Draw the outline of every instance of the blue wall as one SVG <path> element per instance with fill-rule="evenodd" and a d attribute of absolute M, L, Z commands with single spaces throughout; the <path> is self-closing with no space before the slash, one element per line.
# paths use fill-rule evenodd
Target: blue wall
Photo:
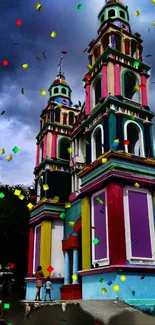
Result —
<path fill-rule="evenodd" d="M 81 202 L 83 201 L 79 200 L 75 202 L 76 203 L 71 204 L 71 208 L 67 209 L 66 210 L 65 215 L 66 213 L 64 228 L 64 236 L 65 238 L 69 235 L 67 234 L 70 233 L 73 231 L 73 227 L 69 225 L 69 221 L 75 222 L 81 215 Z"/>
<path fill-rule="evenodd" d="M 34 301 L 35 300 L 36 290 L 36 282 L 34 279 L 34 281 L 26 283 L 26 295 L 25 299 Z M 51 296 L 53 300 L 60 300 L 61 298 L 60 288 L 62 287 L 63 283 L 63 282 L 61 279 L 60 282 L 53 282 L 53 284 L 51 280 L 53 290 L 51 290 Z M 43 286 L 41 289 L 41 293 L 40 297 L 42 301 L 43 299 L 44 301 L 45 289 L 44 290 L 45 282 Z M 47 294 L 46 300 L 50 299 L 49 298 L 49 296 Z"/>
<path fill-rule="evenodd" d="M 90 300 L 92 299 L 96 300 L 101 299 L 116 299 L 116 295 L 120 300 L 133 299 L 155 299 L 155 274 L 147 274 L 143 280 L 141 279 L 142 273 L 133 273 L 125 272 L 121 273 L 121 272 L 116 273 L 115 271 L 110 273 L 104 273 L 82 277 L 82 299 L 86 300 Z M 120 288 L 120 291 L 116 292 L 112 289 L 114 284 L 118 284 Z M 125 275 L 126 281 L 122 282 L 120 279 L 120 275 Z M 106 294 L 102 293 L 101 288 L 106 288 L 107 292 Z M 104 283 L 100 283 L 100 278 L 104 278 Z M 111 280 L 113 283 L 110 285 L 108 285 L 107 282 Z M 133 295 L 132 291 L 135 291 L 135 295 Z"/>

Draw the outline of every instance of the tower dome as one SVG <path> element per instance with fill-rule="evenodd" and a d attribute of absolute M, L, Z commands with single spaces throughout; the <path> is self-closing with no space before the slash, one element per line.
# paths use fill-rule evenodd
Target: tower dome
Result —
<path fill-rule="evenodd" d="M 70 107 L 72 106 L 71 95 L 72 90 L 71 90 L 70 86 L 66 82 L 64 74 L 63 74 L 60 70 L 55 79 L 51 85 L 48 90 L 49 91 L 50 99 L 51 100 L 57 103 Z"/>

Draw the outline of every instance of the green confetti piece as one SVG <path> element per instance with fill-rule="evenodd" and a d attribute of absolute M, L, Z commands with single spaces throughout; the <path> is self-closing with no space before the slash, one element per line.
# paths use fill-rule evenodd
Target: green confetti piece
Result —
<path fill-rule="evenodd" d="M 99 239 L 98 238 L 94 238 L 93 242 L 94 244 L 98 244 L 99 243 Z"/>
<path fill-rule="evenodd" d="M 132 114 L 131 119 L 134 120 L 135 120 L 135 118 Z"/>
<path fill-rule="evenodd" d="M 98 281 L 101 283 L 105 282 L 104 281 L 104 278 L 102 278 Z"/>
<path fill-rule="evenodd" d="M 63 219 L 65 218 L 65 213 L 64 212 L 60 214 L 60 218 Z"/>
<path fill-rule="evenodd" d="M 4 303 L 4 309 L 10 309 L 10 304 L 6 303 Z"/>
<path fill-rule="evenodd" d="M 86 52 L 88 48 L 85 48 L 83 51 L 84 54 Z"/>
<path fill-rule="evenodd" d="M 2 192 L 1 191 L 0 196 L 1 199 L 5 197 L 4 193 Z"/>
<path fill-rule="evenodd" d="M 16 145 L 12 150 L 15 154 L 20 150 Z"/>
<path fill-rule="evenodd" d="M 77 9 L 81 10 L 82 8 L 82 4 L 79 4 L 77 8 Z"/>
<path fill-rule="evenodd" d="M 136 61 L 135 61 L 133 65 L 134 67 L 138 68 L 140 64 L 140 62 Z"/>

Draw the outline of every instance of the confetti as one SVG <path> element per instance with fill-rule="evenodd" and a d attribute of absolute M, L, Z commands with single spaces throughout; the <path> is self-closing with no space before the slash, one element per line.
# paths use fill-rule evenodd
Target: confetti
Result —
<path fill-rule="evenodd" d="M 146 57 L 152 57 L 152 55 L 146 55 Z"/>
<path fill-rule="evenodd" d="M 4 303 L 4 309 L 9 309 L 10 308 L 10 304 L 6 303 Z"/>
<path fill-rule="evenodd" d="M 137 182 L 136 184 L 135 182 L 134 187 L 139 188 L 140 186 Z"/>
<path fill-rule="evenodd" d="M 120 141 L 119 139 L 115 139 L 114 142 L 114 143 L 118 143 L 119 145 Z"/>
<path fill-rule="evenodd" d="M 152 25 L 155 26 L 155 22 L 154 21 Z"/>
<path fill-rule="evenodd" d="M 93 68 L 89 63 L 87 66 L 88 70 L 91 70 Z"/>
<path fill-rule="evenodd" d="M 41 54 L 45 57 L 43 58 L 46 59 L 46 55 L 45 54 L 46 50 Z"/>
<path fill-rule="evenodd" d="M 42 9 L 42 5 L 40 3 L 36 3 L 35 5 L 35 9 L 39 11 Z"/>
<path fill-rule="evenodd" d="M 27 69 L 28 68 L 28 64 L 24 64 L 22 65 L 23 69 Z"/>
<path fill-rule="evenodd" d="M 16 23 L 17 26 L 21 26 L 22 25 L 22 21 L 21 20 L 17 20 Z"/>
<path fill-rule="evenodd" d="M 15 154 L 20 150 L 16 145 L 12 150 Z"/>
<path fill-rule="evenodd" d="M 84 54 L 86 52 L 88 48 L 85 48 L 83 51 Z"/>
<path fill-rule="evenodd" d="M 102 293 L 105 293 L 103 294 L 107 293 L 107 292 L 106 288 L 101 288 Z"/>
<path fill-rule="evenodd" d="M 77 280 L 77 275 L 72 275 L 72 280 Z"/>
<path fill-rule="evenodd" d="M 140 13 L 137 9 L 137 12 L 136 10 L 134 14 L 138 17 L 140 14 Z"/>
<path fill-rule="evenodd" d="M 136 244 L 140 241 L 138 240 L 134 243 Z"/>
<path fill-rule="evenodd" d="M 49 188 L 48 184 L 43 184 L 43 189 L 44 191 L 49 190 Z"/>
<path fill-rule="evenodd" d="M 63 54 L 67 54 L 67 51 L 64 50 L 60 52 Z"/>
<path fill-rule="evenodd" d="M 24 94 L 24 88 L 22 88 L 21 91 L 22 94 Z"/>
<path fill-rule="evenodd" d="M 36 59 L 41 61 L 41 58 L 37 56 L 36 55 Z"/>
<path fill-rule="evenodd" d="M 124 145 L 129 145 L 129 140 L 124 140 Z"/>
<path fill-rule="evenodd" d="M 71 148 L 67 148 L 67 151 L 70 153 L 74 152 L 72 151 L 74 150 L 70 147 Z"/>
<path fill-rule="evenodd" d="M 21 190 L 15 189 L 14 194 L 14 195 L 19 196 L 21 194 Z"/>
<path fill-rule="evenodd" d="M 143 84 L 140 85 L 141 90 L 143 90 L 147 87 Z"/>
<path fill-rule="evenodd" d="M 118 292 L 120 289 L 118 285 L 117 284 L 113 286 L 113 290 L 116 292 Z"/>
<path fill-rule="evenodd" d="M 152 3 L 155 4 L 155 0 L 152 0 Z"/>
<path fill-rule="evenodd" d="M 2 265 L 0 263 L 0 271 L 2 269 Z"/>
<path fill-rule="evenodd" d="M 140 88 L 136 85 L 134 88 L 134 90 L 136 93 L 139 89 Z"/>
<path fill-rule="evenodd" d="M 12 270 L 14 267 L 14 263 L 9 263 L 9 266 Z"/>
<path fill-rule="evenodd" d="M 12 160 L 13 159 L 12 155 L 10 155 L 6 157 L 6 159 L 8 162 Z"/>
<path fill-rule="evenodd" d="M 62 104 L 56 104 L 58 105 L 54 108 L 62 108 Z"/>
<path fill-rule="evenodd" d="M 33 204 L 29 203 L 28 202 L 27 207 L 31 210 L 33 208 Z"/>
<path fill-rule="evenodd" d="M 20 200 L 22 200 L 26 197 L 25 196 L 21 194 L 21 195 L 18 196 Z"/>
<path fill-rule="evenodd" d="M 5 154 L 5 149 L 0 149 L 0 154 Z"/>
<path fill-rule="evenodd" d="M 8 60 L 3 60 L 2 62 L 3 66 L 8 66 L 9 63 Z"/>
<path fill-rule="evenodd" d="M 72 236 L 78 236 L 78 233 L 74 232 L 73 231 Z"/>
<path fill-rule="evenodd" d="M 123 274 L 121 277 L 120 275 L 120 279 L 122 282 L 126 281 L 126 278 Z"/>
<path fill-rule="evenodd" d="M 82 4 L 78 4 L 77 9 L 81 10 L 82 8 Z"/>
<path fill-rule="evenodd" d="M 97 200 L 99 204 L 103 204 L 102 198 L 98 196 L 97 198 L 96 196 L 96 202 Z"/>
<path fill-rule="evenodd" d="M 102 164 L 107 163 L 108 159 L 106 158 L 102 158 L 102 163 L 104 163 Z"/>
<path fill-rule="evenodd" d="M 65 218 L 65 213 L 64 212 L 60 214 L 60 218 L 63 219 Z"/>
<path fill-rule="evenodd" d="M 99 239 L 98 238 L 94 238 L 94 240 L 92 241 L 94 244 L 98 244 L 99 243 Z"/>
<path fill-rule="evenodd" d="M 2 115 L 6 112 L 4 111 L 2 111 L 0 114 L 1 115 Z"/>
<path fill-rule="evenodd" d="M 40 90 L 40 95 L 46 95 L 46 90 Z"/>
<path fill-rule="evenodd" d="M 144 279 L 145 277 L 145 275 L 143 275 L 142 274 L 141 279 Z"/>
<path fill-rule="evenodd" d="M 101 283 L 105 282 L 104 281 L 104 278 L 102 278 L 98 281 Z"/>
<path fill-rule="evenodd" d="M 46 199 L 48 198 L 44 197 L 39 201 L 42 202 L 46 202 L 48 200 Z"/>
<path fill-rule="evenodd" d="M 47 269 L 48 272 L 50 273 L 55 269 L 51 266 L 49 266 Z"/>
<path fill-rule="evenodd" d="M 56 196 L 54 196 L 53 201 L 58 202 L 59 202 L 60 197 Z"/>
<path fill-rule="evenodd" d="M 97 229 L 93 226 L 89 227 L 92 229 Z"/>
<path fill-rule="evenodd" d="M 69 220 L 68 224 L 73 227 L 75 223 L 70 221 Z"/>
<path fill-rule="evenodd" d="M 133 65 L 135 68 L 138 68 L 140 64 L 140 62 L 136 61 L 135 61 Z"/>
<path fill-rule="evenodd" d="M 0 196 L 1 199 L 5 197 L 4 193 L 2 192 L 1 191 Z"/>
<path fill-rule="evenodd" d="M 112 283 L 111 279 L 110 281 L 107 282 L 108 285 L 111 285 Z"/>
<path fill-rule="evenodd" d="M 70 202 L 66 202 L 68 203 L 65 203 L 65 208 L 70 208 L 71 206 Z"/>
<path fill-rule="evenodd" d="M 54 38 L 56 37 L 56 32 L 54 30 L 51 34 L 51 37 Z"/>
<path fill-rule="evenodd" d="M 117 149 L 117 148 L 119 144 L 120 143 L 113 142 L 112 147 L 112 149 Z"/>

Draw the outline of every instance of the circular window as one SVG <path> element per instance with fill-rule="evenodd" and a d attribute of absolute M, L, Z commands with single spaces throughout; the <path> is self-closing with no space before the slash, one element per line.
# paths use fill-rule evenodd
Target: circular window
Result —
<path fill-rule="evenodd" d="M 63 99 L 62 102 L 64 105 L 67 105 L 68 101 L 65 99 Z"/>

